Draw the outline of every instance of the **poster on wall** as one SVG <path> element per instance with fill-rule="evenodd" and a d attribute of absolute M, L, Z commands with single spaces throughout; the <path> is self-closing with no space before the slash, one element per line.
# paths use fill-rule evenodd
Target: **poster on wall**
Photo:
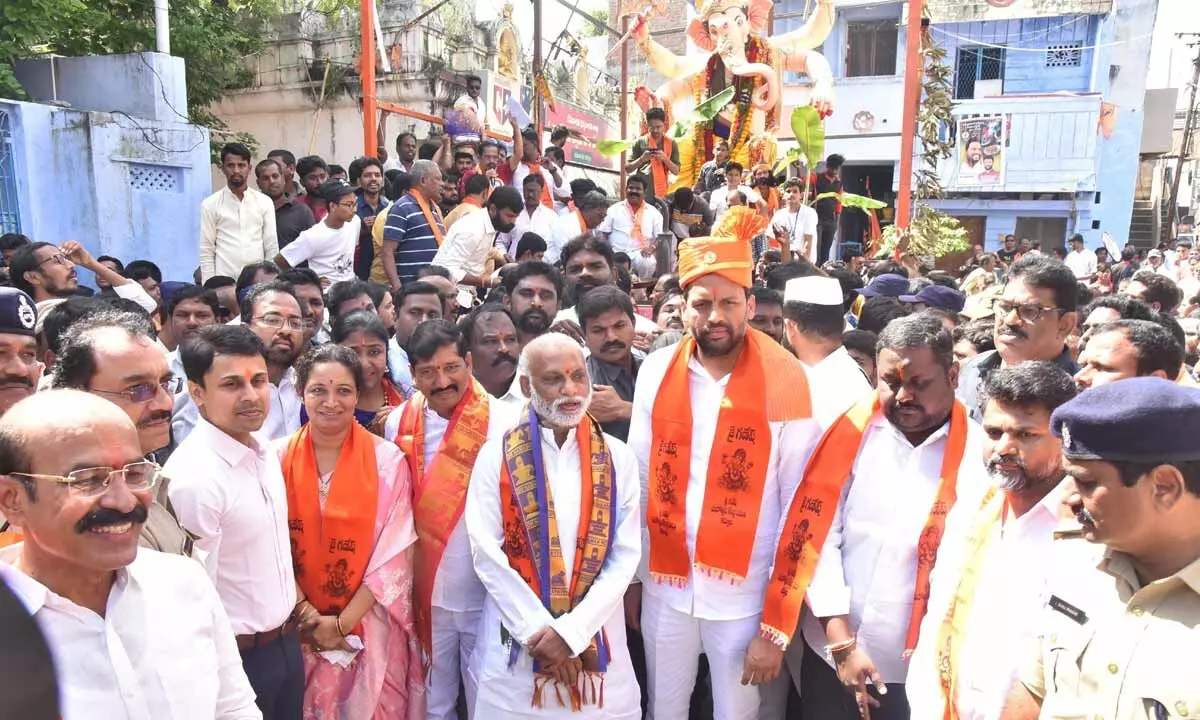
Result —
<path fill-rule="evenodd" d="M 956 146 L 956 170 L 955 185 L 976 187 L 1003 186 L 1005 177 L 1006 121 L 1003 115 L 962 118 L 958 119 Z"/>

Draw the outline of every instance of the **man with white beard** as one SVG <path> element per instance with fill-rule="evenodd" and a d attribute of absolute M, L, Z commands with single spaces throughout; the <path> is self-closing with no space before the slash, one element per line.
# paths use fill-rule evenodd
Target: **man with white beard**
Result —
<path fill-rule="evenodd" d="M 1052 412 L 1077 394 L 1071 377 L 1053 362 L 1031 361 L 994 371 L 985 381 L 983 460 L 995 485 L 981 506 L 951 513 L 931 582 L 930 600 L 905 686 L 913 718 L 953 717 L 962 720 L 997 720 L 1032 643 L 1052 566 L 1054 536 L 1067 491 L 1062 462 L 1062 442 L 1049 431 Z"/>
<path fill-rule="evenodd" d="M 623 442 L 603 433 L 587 413 L 593 389 L 581 347 L 565 335 L 552 333 L 536 337 L 521 350 L 517 374 L 523 391 L 531 400 L 517 425 L 481 448 L 469 486 L 465 515 L 477 575 L 488 593 L 472 665 L 478 686 L 474 718 L 641 718 L 640 695 L 627 649 L 622 599 L 641 558 L 639 479 L 636 458 Z"/>

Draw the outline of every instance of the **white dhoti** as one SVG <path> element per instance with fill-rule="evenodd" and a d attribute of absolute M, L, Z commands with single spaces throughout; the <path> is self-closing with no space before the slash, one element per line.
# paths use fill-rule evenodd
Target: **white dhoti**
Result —
<path fill-rule="evenodd" d="M 634 674 L 627 647 L 623 611 L 621 607 L 604 625 L 611 653 L 608 669 L 603 678 L 603 707 L 591 699 L 592 688 L 588 685 L 589 704 L 584 704 L 580 712 L 572 712 L 564 689 L 562 696 L 567 705 L 560 707 L 553 682 L 549 683 L 542 692 L 542 707 L 533 707 L 531 702 L 534 688 L 532 661 L 528 653 L 522 650 L 513 667 L 509 668 L 509 648 L 501 640 L 501 623 L 499 610 L 489 597 L 483 613 L 483 620 L 472 666 L 479 682 L 473 717 L 483 720 L 514 720 L 520 718 L 543 720 L 549 718 L 575 719 L 600 718 L 607 720 L 637 720 L 641 719 L 640 690 Z M 595 690 L 599 693 L 601 689 L 600 679 L 596 677 Z"/>
<path fill-rule="evenodd" d="M 712 680 L 714 711 L 714 720 L 757 720 L 760 703 L 758 686 L 741 684 L 746 648 L 759 631 L 760 621 L 758 616 L 735 620 L 702 620 L 672 609 L 666 603 L 644 592 L 641 624 L 645 642 L 651 716 L 656 720 L 687 720 L 691 695 L 695 685 L 700 653 L 707 655 Z"/>
<path fill-rule="evenodd" d="M 461 679 L 469 716 L 474 706 L 477 685 L 474 676 L 469 670 L 476 643 L 481 611 L 452 611 L 432 606 L 431 620 L 432 664 L 427 684 L 427 720 L 457 720 L 457 703 Z"/>

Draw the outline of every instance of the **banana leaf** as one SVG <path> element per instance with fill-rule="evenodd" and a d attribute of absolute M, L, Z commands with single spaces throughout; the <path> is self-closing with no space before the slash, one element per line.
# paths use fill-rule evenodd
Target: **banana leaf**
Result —
<path fill-rule="evenodd" d="M 601 156 L 610 157 L 618 155 L 631 149 L 636 142 L 636 139 L 625 139 L 621 140 L 598 140 L 595 144 L 596 150 Z"/>
<path fill-rule="evenodd" d="M 791 118 L 791 126 L 799 152 L 808 158 L 816 160 L 824 156 L 825 144 L 825 132 L 823 122 L 819 113 L 812 106 L 805 105 L 794 108 Z"/>
<path fill-rule="evenodd" d="M 734 87 L 729 87 L 700 104 L 676 120 L 668 135 L 674 140 L 679 140 L 689 133 L 693 125 L 709 121 L 716 117 L 732 99 L 734 95 Z"/>
<path fill-rule="evenodd" d="M 773 170 L 773 174 L 779 175 L 790 165 L 798 162 L 802 165 L 807 167 L 808 163 L 807 157 L 799 147 L 789 149 L 777 163 Z"/>
<path fill-rule="evenodd" d="M 816 196 L 816 200 L 831 198 L 839 199 L 840 204 L 844 207 L 856 208 L 865 211 L 881 209 L 889 206 L 884 202 L 864 196 L 850 193 L 844 193 L 826 192 Z"/>

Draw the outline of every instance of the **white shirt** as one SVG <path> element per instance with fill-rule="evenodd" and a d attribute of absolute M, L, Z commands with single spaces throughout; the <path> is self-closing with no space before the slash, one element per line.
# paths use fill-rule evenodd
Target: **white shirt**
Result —
<path fill-rule="evenodd" d="M 1047 586 L 1053 572 L 1058 568 L 1053 535 L 1060 522 L 1060 507 L 1068 491 L 1064 481 L 1051 490 L 1044 499 L 1019 518 L 1007 517 L 1002 525 L 994 524 L 991 544 L 973 567 L 979 575 L 967 619 L 965 640 L 958 649 L 957 706 L 959 720 L 999 720 L 1006 700 L 1035 642 L 1039 612 L 1047 598 Z M 930 606 L 922 623 L 920 639 L 911 661 L 905 689 L 914 717 L 940 717 L 943 706 L 937 643 L 941 627 L 959 584 L 967 558 L 967 543 L 982 510 L 956 512 L 948 519 L 947 528 L 931 578 Z"/>
<path fill-rule="evenodd" d="M 502 548 L 505 536 L 500 493 L 500 475 L 504 452 L 501 439 L 489 440 L 481 450 L 469 486 L 465 515 L 476 571 L 488 594 L 476 651 L 476 674 L 479 680 L 477 708 L 512 708 L 518 717 L 528 717 L 528 712 L 541 717 L 571 717 L 569 708 L 558 708 L 552 699 L 536 712 L 528 710 L 531 687 L 531 664 L 528 652 L 521 652 L 514 667 L 508 668 L 509 649 L 497 641 L 501 624 L 522 644 L 543 627 L 552 626 L 576 656 L 586 649 L 594 635 L 605 627 L 614 656 L 606 680 L 607 699 L 603 712 L 586 705 L 584 717 L 637 717 L 639 696 L 625 647 L 622 600 L 637 568 L 641 556 L 639 498 L 636 460 L 627 445 L 608 435 L 604 436 L 612 461 L 616 498 L 610 547 L 603 566 L 586 595 L 573 610 L 555 619 L 511 566 Z M 581 501 L 582 473 L 579 448 L 573 429 L 561 448 L 554 442 L 553 431 L 542 428 L 540 440 L 547 489 L 555 511 L 564 568 L 568 578 L 573 573 Z"/>
<path fill-rule="evenodd" d="M 432 605 L 453 612 L 466 612 L 482 610 L 486 594 L 474 571 L 464 518 L 460 516 L 458 523 L 450 534 L 437 569 L 432 594 Z M 426 405 L 424 413 L 423 467 L 427 473 L 443 441 L 449 422 Z M 499 437 L 516 423 L 516 415 L 493 399 L 489 399 L 488 440 Z M 388 440 L 394 442 L 399 430 L 400 419 L 408 402 L 390 412 L 385 422 L 384 437 Z M 418 511 L 415 488 L 422 484 L 419 479 L 413 477 L 414 495 L 414 512 Z"/>
<path fill-rule="evenodd" d="M 644 561 L 641 573 L 644 593 L 660 598 L 676 611 L 699 619 L 712 620 L 731 620 L 755 617 L 761 613 L 764 595 L 775 555 L 780 527 L 811 453 L 819 437 L 820 428 L 814 419 L 770 423 L 770 455 L 756 533 L 746 579 L 736 584 L 693 571 L 686 586 L 674 587 L 651 580 L 648 571 L 649 546 L 647 533 L 643 533 Z M 702 513 L 710 455 L 717 427 L 717 418 L 730 376 L 714 379 L 693 356 L 688 362 L 689 408 L 679 408 L 680 413 L 691 412 L 692 432 L 690 471 L 685 500 L 686 539 L 689 555 L 694 560 L 697 534 Z M 652 353 L 642 362 L 635 391 L 629 433 L 629 445 L 638 459 L 643 499 L 647 496 L 652 435 L 651 414 L 654 402 L 676 348 L 668 346 Z"/>
<path fill-rule="evenodd" d="M 878 412 L 867 427 L 849 480 L 844 487 L 833 524 L 826 539 L 807 597 L 811 610 L 801 622 L 805 641 L 823 657 L 826 638 L 817 618 L 849 615 L 851 628 L 857 632 L 858 646 L 871 657 L 886 683 L 904 683 L 909 665 L 902 659 L 912 606 L 917 570 L 917 546 L 935 498 L 948 434 L 947 422 L 916 448 Z M 977 508 L 989 484 L 982 462 L 982 430 L 978 424 L 968 419 L 966 445 L 957 480 L 957 507 Z"/>
<path fill-rule="evenodd" d="M 823 430 L 828 428 L 834 421 L 853 405 L 871 393 L 872 389 L 860 367 L 844 347 L 839 346 L 836 350 L 814 366 L 804 365 L 809 383 L 810 397 L 813 414 Z"/>
<path fill-rule="evenodd" d="M 502 248 L 515 257 L 517 246 L 522 236 L 527 232 L 532 232 L 543 238 L 549 245 L 554 226 L 559 217 L 554 211 L 540 203 L 531 214 L 527 209 L 523 209 L 516 219 L 512 230 L 496 238 L 496 246 Z"/>
<path fill-rule="evenodd" d="M 454 283 L 460 283 L 467 274 L 482 276 L 488 257 L 497 235 L 488 210 L 484 208 L 475 208 L 459 218 L 447 232 L 431 263 L 448 270 Z"/>
<path fill-rule="evenodd" d="M 274 202 L 260 191 L 247 187 L 241 201 L 226 187 L 202 200 L 199 257 L 202 280 L 206 281 L 215 275 L 223 275 L 237 279 L 243 266 L 262 261 L 273 261 L 279 251 L 276 231 Z"/>
<path fill-rule="evenodd" d="M 132 300 L 148 312 L 153 314 L 158 309 L 158 304 L 137 281 L 131 280 L 120 285 L 113 285 L 112 288 L 115 294 L 122 299 Z"/>
<path fill-rule="evenodd" d="M 412 162 L 407 166 L 398 159 L 398 157 L 393 155 L 382 165 L 385 172 L 394 169 L 400 170 L 406 173 L 411 171 Z"/>
<path fill-rule="evenodd" d="M 545 187 L 549 189 L 551 198 L 562 198 L 567 199 L 571 198 L 570 188 L 563 171 L 559 169 L 559 176 L 563 182 L 557 185 L 552 174 L 543 163 L 540 168 L 545 183 Z M 530 172 L 529 164 L 521 162 L 514 171 L 512 186 L 521 192 L 524 179 Z"/>
<path fill-rule="evenodd" d="M 787 228 L 789 232 L 790 242 L 790 249 L 798 254 L 803 254 L 812 262 L 816 263 L 816 239 L 818 218 L 815 210 L 809 206 L 801 204 L 797 211 L 793 213 L 786 207 L 782 208 L 775 213 L 772 219 L 772 225 Z M 804 245 L 806 236 L 814 239 L 809 244 L 809 250 L 807 254 L 803 253 Z"/>
<path fill-rule="evenodd" d="M 354 270 L 354 258 L 361 227 L 361 220 L 357 215 L 338 228 L 332 228 L 324 220 L 303 231 L 290 243 L 279 252 L 292 268 L 307 261 L 311 270 L 321 278 L 327 278 L 331 283 L 357 280 Z"/>
<path fill-rule="evenodd" d="M 642 245 L 632 237 L 634 225 L 634 215 L 628 202 L 619 202 L 610 206 L 605 218 L 596 231 L 606 235 L 614 252 L 624 252 L 633 257 L 641 252 Z M 643 203 L 641 226 L 642 233 L 645 243 L 649 245 L 656 242 L 658 234 L 663 232 L 663 216 L 654 206 Z"/>
<path fill-rule="evenodd" d="M 263 426 L 259 432 L 271 441 L 286 437 L 300 429 L 300 410 L 302 402 L 297 391 L 295 370 L 290 367 L 285 373 L 278 386 L 271 384 L 268 414 Z M 185 386 L 185 390 L 175 396 L 172 412 L 172 437 L 176 444 L 182 443 L 195 428 L 200 419 L 199 411 Z"/>
<path fill-rule="evenodd" d="M 1072 250 L 1066 254 L 1064 262 L 1070 270 L 1071 269 L 1077 279 L 1083 279 L 1095 274 L 1097 266 L 1097 259 L 1095 253 L 1091 250 L 1084 248 L 1083 250 L 1077 251 Z"/>
<path fill-rule="evenodd" d="M 557 264 L 560 258 L 562 249 L 569 241 L 587 232 L 580 218 L 573 212 L 568 212 L 557 217 L 553 226 L 550 237 L 547 237 L 547 250 L 543 258 L 546 263 Z"/>
<path fill-rule="evenodd" d="M 140 548 L 133 563 L 117 571 L 103 617 L 56 594 L 9 563 L 16 560 L 18 546 L 11 547 L 0 562 L 0 579 L 6 582 L 38 624 L 53 654 L 63 720 L 254 720 L 262 718 L 244 671 L 229 621 L 217 595 L 201 567 L 192 560 Z"/>
<path fill-rule="evenodd" d="M 729 208 L 728 199 L 729 189 L 727 184 L 711 192 L 709 202 L 709 206 L 713 213 L 715 219 L 719 219 L 722 214 Z M 745 197 L 748 204 L 752 206 L 761 202 L 761 196 L 751 187 L 743 184 L 739 186 L 739 190 Z"/>
<path fill-rule="evenodd" d="M 269 449 L 266 437 L 259 435 L 253 438 L 254 448 L 242 444 L 202 419 L 188 438 L 172 454 L 163 469 L 170 481 L 168 495 L 182 527 L 197 536 L 196 546 L 209 554 L 204 564 L 217 589 L 235 635 L 275 630 L 289 618 L 297 601 L 288 526 L 287 497 L 282 470 L 276 454 Z"/>
<path fill-rule="evenodd" d="M 522 410 L 528 401 L 521 388 L 519 375 L 514 375 L 511 383 L 508 389 L 504 395 L 498 398 L 491 398 L 492 403 L 504 406 L 506 415 L 515 418 L 519 418 Z"/>
<path fill-rule="evenodd" d="M 187 380 L 186 373 L 181 361 L 180 348 L 167 352 L 166 357 L 168 365 L 173 377 L 182 381 L 181 390 L 175 396 L 188 393 L 186 384 Z"/>

